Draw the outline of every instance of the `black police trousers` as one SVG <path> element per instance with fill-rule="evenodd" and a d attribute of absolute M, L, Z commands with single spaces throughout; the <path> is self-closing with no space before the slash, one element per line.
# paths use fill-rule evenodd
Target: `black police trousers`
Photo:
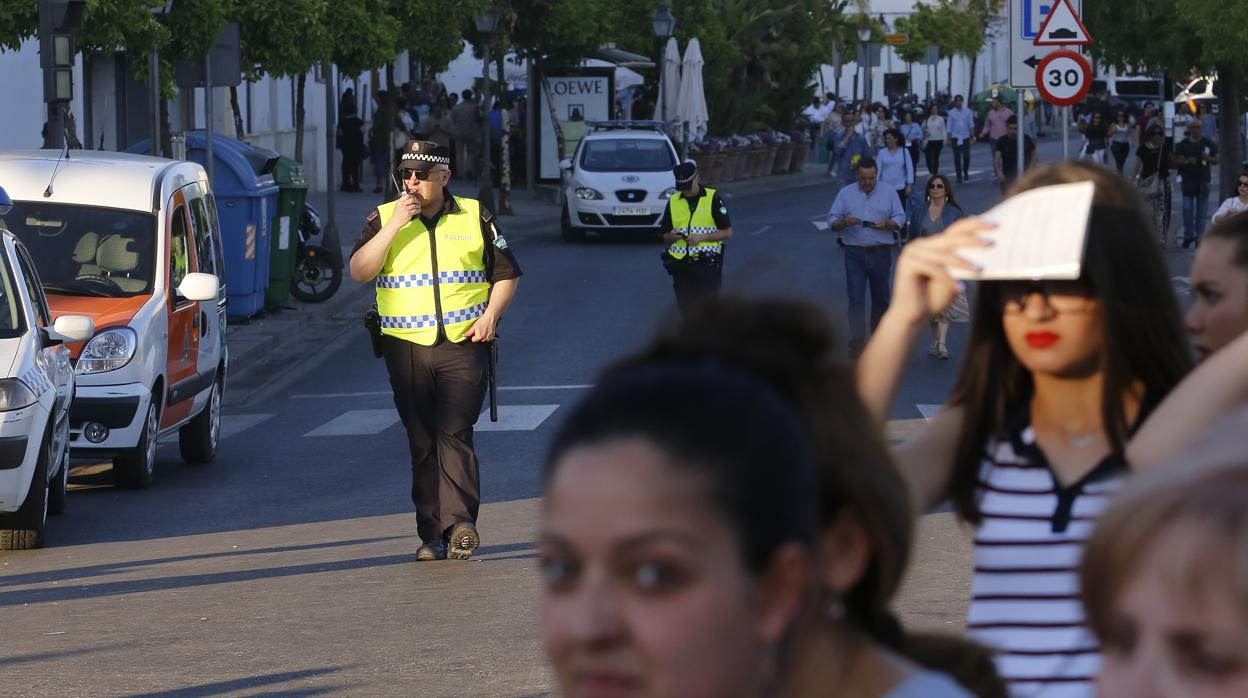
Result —
<path fill-rule="evenodd" d="M 717 262 L 697 264 L 682 267 L 671 273 L 678 307 L 683 317 L 689 317 L 695 306 L 704 299 L 715 297 L 720 292 L 722 273 L 722 264 Z"/>
<path fill-rule="evenodd" d="M 446 341 L 427 347 L 383 334 L 382 340 L 383 354 L 394 396 L 395 405 L 407 434 L 412 466 L 411 497 L 416 509 L 418 535 L 427 544 L 441 539 L 456 522 L 476 523 L 480 503 L 479 462 L 473 448 L 473 427 L 481 411 L 488 384 L 488 344 L 465 341 L 457 344 Z"/>

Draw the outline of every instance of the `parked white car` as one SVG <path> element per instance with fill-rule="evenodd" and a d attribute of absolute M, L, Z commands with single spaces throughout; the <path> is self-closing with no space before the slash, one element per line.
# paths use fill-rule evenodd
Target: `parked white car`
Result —
<path fill-rule="evenodd" d="M 673 169 L 679 161 L 676 150 L 657 121 L 592 121 L 586 123 L 591 129 L 580 141 L 572 157 L 560 162 L 564 202 L 561 218 L 561 232 L 564 240 L 570 242 L 583 239 L 586 231 L 636 230 L 657 233 L 660 220 L 670 197 L 676 193 Z"/>
<path fill-rule="evenodd" d="M 74 371 L 65 342 L 81 342 L 93 335 L 93 321 L 85 316 L 62 315 L 54 323 L 37 272 L 24 245 L 11 233 L 0 226 L 0 549 L 10 550 L 42 547 L 47 515 L 61 513 L 65 505 L 69 466 L 69 414 L 75 390 Z M 12 202 L 0 188 L 0 218 L 8 214 Z"/>

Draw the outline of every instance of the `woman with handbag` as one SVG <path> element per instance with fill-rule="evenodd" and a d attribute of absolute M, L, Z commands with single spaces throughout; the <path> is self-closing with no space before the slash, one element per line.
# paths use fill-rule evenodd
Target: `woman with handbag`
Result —
<path fill-rule="evenodd" d="M 928 179 L 923 200 L 914 202 L 909 208 L 905 230 L 905 240 L 909 241 L 921 237 L 938 234 L 965 214 L 954 198 L 952 185 L 943 174 L 935 174 Z M 948 309 L 933 316 L 930 322 L 932 341 L 929 347 L 929 356 L 948 361 L 947 336 L 950 322 L 966 322 L 969 318 L 969 304 L 965 290 L 959 292 Z"/>
<path fill-rule="evenodd" d="M 1166 193 L 1170 186 L 1169 172 L 1170 146 L 1165 141 L 1163 128 L 1159 125 L 1155 124 L 1147 129 L 1145 141 L 1136 149 L 1136 160 L 1133 175 L 1141 194 L 1149 205 L 1162 247 L 1167 245 L 1168 231 L 1166 206 L 1169 198 Z"/>

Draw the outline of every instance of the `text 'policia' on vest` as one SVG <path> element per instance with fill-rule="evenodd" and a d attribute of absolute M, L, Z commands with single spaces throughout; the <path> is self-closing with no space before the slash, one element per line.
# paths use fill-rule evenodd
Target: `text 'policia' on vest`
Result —
<path fill-rule="evenodd" d="M 459 211 L 447 211 L 431 235 L 420 217 L 415 217 L 399 231 L 375 282 L 382 333 L 425 346 L 436 344 L 440 326 L 447 340 L 456 343 L 463 341 L 465 333 L 485 310 L 489 295 L 489 285 L 483 260 L 484 240 L 480 232 L 481 218 L 479 203 L 473 199 L 454 197 Z M 398 202 L 394 201 L 377 206 L 382 227 L 389 221 Z"/>

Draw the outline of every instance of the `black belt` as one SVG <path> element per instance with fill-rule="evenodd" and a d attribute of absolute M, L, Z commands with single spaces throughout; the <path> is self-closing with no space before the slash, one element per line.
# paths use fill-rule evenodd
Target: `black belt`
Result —
<path fill-rule="evenodd" d="M 869 245 L 865 246 L 855 245 L 847 245 L 847 247 L 851 247 L 859 249 L 864 252 L 874 252 L 890 250 L 894 247 L 890 244 L 879 244 L 877 245 Z"/>

